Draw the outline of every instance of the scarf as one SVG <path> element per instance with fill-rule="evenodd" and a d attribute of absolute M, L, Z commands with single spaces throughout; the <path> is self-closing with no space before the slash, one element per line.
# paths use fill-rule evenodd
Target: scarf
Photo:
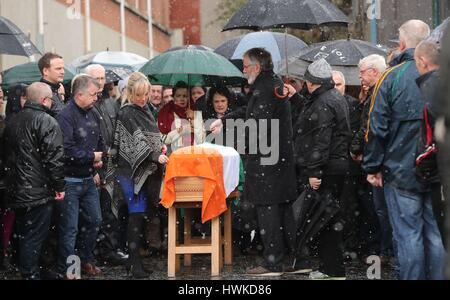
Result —
<path fill-rule="evenodd" d="M 157 164 L 149 159 L 153 153 L 161 153 L 162 148 L 161 135 L 157 126 L 155 120 L 150 111 L 133 104 L 128 104 L 121 108 L 117 121 L 112 149 L 108 158 L 108 163 L 106 179 L 107 183 L 106 188 L 110 195 L 112 200 L 111 204 L 113 213 L 118 217 L 118 208 L 119 204 L 116 197 L 112 197 L 117 168 L 131 175 L 134 183 L 134 195 L 138 195 L 148 177 L 154 173 L 158 168 Z"/>
<path fill-rule="evenodd" d="M 187 113 L 188 107 L 183 108 L 175 104 L 174 101 L 171 101 L 165 105 L 161 110 L 158 116 L 158 123 L 159 129 L 162 134 L 166 134 L 170 133 L 173 129 L 172 130 L 172 125 L 175 119 L 174 113 L 181 119 L 187 119 Z M 190 106 L 191 110 L 195 110 L 195 105 L 193 101 L 191 101 Z"/>

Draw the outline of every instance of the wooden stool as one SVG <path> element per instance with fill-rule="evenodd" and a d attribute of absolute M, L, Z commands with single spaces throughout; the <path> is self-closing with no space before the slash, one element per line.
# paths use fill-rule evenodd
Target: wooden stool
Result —
<path fill-rule="evenodd" d="M 176 199 L 173 206 L 169 208 L 168 229 L 168 277 L 172 278 L 176 276 L 176 272 L 180 270 L 180 255 L 184 255 L 184 266 L 191 266 L 192 260 L 192 254 L 211 254 L 211 276 L 219 276 L 225 260 L 226 265 L 232 265 L 232 224 L 231 205 L 224 215 L 224 235 L 221 235 L 220 216 L 211 220 L 211 238 L 204 239 L 200 238 L 193 238 L 191 229 L 192 209 L 202 209 L 203 187 L 203 179 L 195 177 L 187 177 L 185 178 L 175 178 L 175 185 Z M 184 224 L 184 244 L 179 243 L 177 224 L 177 209 L 181 208 L 185 209 Z M 233 192 L 228 199 L 239 197 L 239 192 Z M 222 252 L 222 246 L 225 248 Z"/>

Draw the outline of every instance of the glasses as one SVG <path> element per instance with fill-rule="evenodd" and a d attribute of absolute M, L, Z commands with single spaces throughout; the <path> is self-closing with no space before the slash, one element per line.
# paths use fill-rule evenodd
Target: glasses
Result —
<path fill-rule="evenodd" d="M 255 66 L 255 64 L 248 64 L 250 65 L 245 65 L 243 66 L 244 70 L 249 68 L 253 66 Z"/>
<path fill-rule="evenodd" d="M 360 70 L 359 73 L 362 74 L 363 74 L 369 70 L 374 69 L 372 68 L 368 68 L 364 70 Z"/>

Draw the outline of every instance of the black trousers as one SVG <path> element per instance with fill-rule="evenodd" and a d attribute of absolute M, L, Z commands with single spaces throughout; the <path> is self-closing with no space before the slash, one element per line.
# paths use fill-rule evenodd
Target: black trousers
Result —
<path fill-rule="evenodd" d="M 341 211 L 337 213 L 333 219 L 317 236 L 318 253 L 321 261 L 321 265 L 319 271 L 330 276 L 345 276 L 345 269 L 343 259 L 343 231 L 344 225 L 342 212 L 342 208 Z M 318 194 L 323 194 L 331 192 L 336 201 L 340 202 L 343 185 L 345 180 L 345 176 L 327 176 L 322 179 L 322 183 Z"/>
<path fill-rule="evenodd" d="M 264 249 L 263 253 L 264 261 L 264 267 L 271 271 L 277 272 L 282 271 L 283 267 L 282 263 L 286 254 L 294 253 L 293 252 L 295 245 L 295 236 L 296 238 L 294 219 L 291 204 L 277 204 L 279 205 L 263 206 L 256 206 L 256 210 L 260 235 Z"/>
<path fill-rule="evenodd" d="M 53 207 L 52 202 L 28 209 L 20 209 L 16 210 L 16 219 L 18 232 L 19 236 L 20 270 L 23 278 L 28 279 L 40 279 L 39 260 L 42 246 L 48 235 L 52 217 Z"/>
<path fill-rule="evenodd" d="M 96 253 L 101 257 L 105 258 L 109 255 L 116 252 L 119 247 L 120 233 L 119 226 L 120 228 L 119 220 L 113 213 L 111 209 L 111 200 L 109 195 L 106 190 L 102 189 L 100 192 L 100 202 L 102 217 L 102 222 L 100 230 L 97 244 L 96 249 Z M 117 197 L 118 195 L 115 190 L 114 197 Z M 115 185 L 115 189 L 118 187 Z"/>
<path fill-rule="evenodd" d="M 364 175 L 346 177 L 340 199 L 341 199 L 344 227 L 344 238 L 345 250 L 350 251 L 355 251 L 361 255 L 378 255 L 380 252 L 380 227 L 373 200 L 372 186 L 367 181 Z"/>

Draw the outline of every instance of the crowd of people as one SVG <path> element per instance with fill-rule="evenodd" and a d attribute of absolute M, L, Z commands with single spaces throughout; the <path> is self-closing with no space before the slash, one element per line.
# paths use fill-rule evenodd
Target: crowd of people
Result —
<path fill-rule="evenodd" d="M 2 267 L 18 267 L 23 279 L 74 279 L 69 269 L 78 256 L 83 274 L 100 277 L 104 264 L 123 265 L 132 278 L 148 278 L 152 271 L 145 268 L 141 260 L 144 255 L 163 255 L 167 248 L 167 212 L 159 205 L 164 168 L 176 148 L 202 144 L 222 134 L 222 145 L 236 148 L 240 137 L 230 140 L 231 120 L 279 121 L 277 128 L 270 122 L 257 122 L 258 143 L 256 153 L 240 153 L 244 164 L 245 180 L 240 201 L 235 205 L 233 222 L 235 254 L 263 256 L 262 263 L 246 271 L 249 276 L 280 276 L 284 274 L 308 274 L 311 279 L 346 279 L 345 262 L 359 257 L 364 264 L 369 256 L 378 255 L 383 266 L 392 265 L 399 279 L 443 279 L 446 256 L 444 236 L 444 201 L 448 195 L 441 183 L 435 129 L 436 120 L 440 117 L 442 104 L 438 94 L 440 81 L 439 62 L 440 45 L 427 39 L 431 30 L 423 21 L 411 20 L 400 26 L 397 54 L 389 59 L 376 54 L 365 57 L 359 64 L 361 87 L 359 95 L 346 95 L 346 78 L 323 59 L 313 62 L 301 78 L 289 77 L 284 81 L 276 75 L 270 53 L 261 48 L 250 49 L 243 57 L 243 70 L 249 83 L 238 90 L 224 86 L 192 87 L 181 81 L 172 87 L 152 85 L 144 74 L 136 72 L 116 85 L 105 83 L 105 69 L 100 65 L 91 65 L 73 79 L 70 87 L 64 87 L 64 59 L 59 55 L 47 52 L 38 62 L 43 79 L 28 86 L 22 84 L 9 90 L 5 115 L 0 117 L 1 159 L 0 178 Z M 299 240 L 304 232 L 298 231 L 292 205 L 301 196 L 319 198 L 328 205 L 329 220 L 299 248 Z M 266 155 L 261 142 L 273 137 L 272 131 L 276 131 L 279 158 L 274 164 L 261 164 Z M 197 215 L 195 230 L 198 234 L 207 234 Z M 314 256 L 320 260 L 320 268 L 316 271 L 311 263 Z M 0 88 L 0 107 L 4 106 L 4 93 Z"/>

